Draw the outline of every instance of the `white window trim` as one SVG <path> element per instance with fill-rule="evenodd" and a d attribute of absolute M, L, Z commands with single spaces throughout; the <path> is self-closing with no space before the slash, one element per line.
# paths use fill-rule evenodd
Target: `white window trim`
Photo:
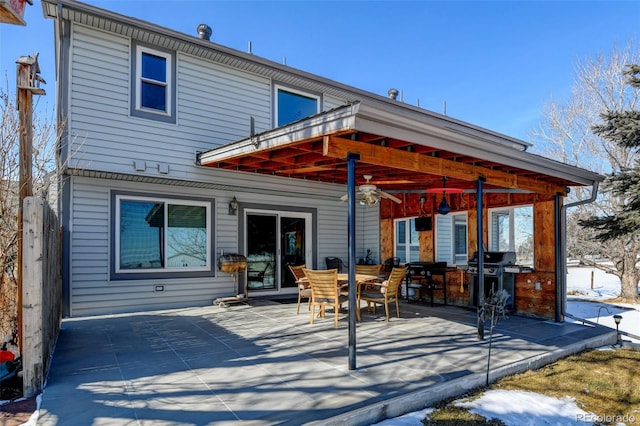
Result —
<path fill-rule="evenodd" d="M 115 211 L 115 235 L 114 239 L 115 255 L 115 273 L 138 274 L 148 274 L 151 272 L 170 273 L 175 272 L 184 272 L 207 271 L 211 270 L 212 231 L 211 212 L 212 206 L 210 202 L 196 200 L 155 197 L 148 197 L 119 194 L 115 197 L 116 202 Z M 120 269 L 120 246 L 121 202 L 122 200 L 129 201 L 137 201 L 160 202 L 164 204 L 166 210 L 167 204 L 178 205 L 201 206 L 206 208 L 206 227 L 207 231 L 206 244 L 207 248 L 206 265 L 199 267 L 184 268 L 170 267 L 166 266 L 168 259 L 164 259 L 165 267 L 161 268 L 143 269 Z M 168 227 L 168 214 L 164 214 L 164 224 L 166 230 Z M 165 231 L 163 243 L 166 249 L 168 235 Z M 164 249 L 165 257 L 168 250 Z"/>
<path fill-rule="evenodd" d="M 509 212 L 509 246 L 508 251 L 510 251 L 518 253 L 518 248 L 515 241 L 516 234 L 515 229 L 515 209 L 518 208 L 530 207 L 533 213 L 533 204 L 523 204 L 523 205 L 500 207 L 488 209 L 488 219 L 489 227 L 488 231 L 489 249 L 494 251 L 499 249 L 492 246 L 494 229 L 492 215 L 496 212 Z M 533 247 L 535 247 L 535 233 L 533 227 L 533 216 L 532 219 L 532 229 Z M 531 254 L 535 257 L 535 252 Z"/>
<path fill-rule="evenodd" d="M 172 97 L 173 89 L 171 85 L 173 80 L 172 76 L 173 72 L 172 66 L 173 62 L 173 56 L 169 53 L 149 48 L 141 45 L 137 45 L 136 48 L 135 93 L 135 110 L 166 116 L 172 116 Z M 166 82 L 149 79 L 144 80 L 156 84 L 165 86 L 166 99 L 165 100 L 166 112 L 151 108 L 146 108 L 141 106 L 141 89 L 143 80 L 142 73 L 142 53 L 147 53 L 164 58 L 166 62 Z"/>
<path fill-rule="evenodd" d="M 419 237 L 417 242 L 412 244 L 410 240 L 410 236 L 412 231 L 412 220 L 415 220 L 417 216 L 410 217 L 400 218 L 394 219 L 393 229 L 394 231 L 394 256 L 397 257 L 404 258 L 408 262 L 412 262 L 411 257 L 411 247 L 415 246 L 419 248 L 420 244 Z M 406 229 L 405 230 L 406 239 L 404 243 L 405 249 L 405 256 L 399 256 L 397 252 L 397 232 L 396 234 L 397 227 L 397 223 L 401 221 L 405 222 Z"/>
<path fill-rule="evenodd" d="M 308 92 L 303 91 L 286 86 L 276 84 L 274 87 L 274 126 L 278 128 L 279 117 L 278 110 L 279 112 L 278 95 L 280 90 L 302 96 L 304 97 L 313 98 L 316 100 L 316 114 L 320 112 L 321 104 L 321 96 Z"/>
<path fill-rule="evenodd" d="M 455 219 L 453 219 L 452 234 L 452 242 L 453 240 L 452 249 L 452 258 L 454 262 L 454 266 L 461 265 L 465 265 L 468 263 L 469 253 L 469 226 L 468 211 L 453 213 L 452 217 L 464 216 L 465 220 L 466 233 L 465 242 L 465 254 L 464 252 L 465 258 L 464 263 L 459 263 L 456 258 L 458 256 L 455 252 Z"/>
<path fill-rule="evenodd" d="M 450 248 L 447 254 L 448 264 L 452 266 L 462 265 L 466 265 L 469 257 L 468 248 L 469 230 L 468 211 L 463 211 L 461 212 L 450 213 L 446 216 L 451 222 L 450 232 L 449 234 Z M 467 260 L 463 263 L 456 262 L 455 245 L 455 225 L 454 217 L 458 216 L 464 216 L 467 229 L 467 244 L 466 248 Z M 438 242 L 439 228 L 438 224 L 440 220 L 439 217 L 441 215 L 436 215 L 436 219 L 434 222 L 434 244 L 435 246 L 434 259 L 439 259 L 440 249 Z"/>

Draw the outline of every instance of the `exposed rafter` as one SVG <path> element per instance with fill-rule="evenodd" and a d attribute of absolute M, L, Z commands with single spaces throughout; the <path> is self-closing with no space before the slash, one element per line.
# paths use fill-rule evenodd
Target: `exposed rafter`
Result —
<path fill-rule="evenodd" d="M 467 181 L 474 181 L 481 177 L 486 178 L 486 184 L 500 187 L 524 190 L 551 195 L 559 193 L 565 194 L 565 187 L 552 184 L 547 182 L 474 165 L 386 147 L 352 140 L 339 137 L 325 136 L 323 147 L 323 155 L 334 158 L 346 158 L 348 153 L 360 154 L 360 162 L 390 167 L 420 173 L 436 174 L 442 176 L 446 176 Z"/>

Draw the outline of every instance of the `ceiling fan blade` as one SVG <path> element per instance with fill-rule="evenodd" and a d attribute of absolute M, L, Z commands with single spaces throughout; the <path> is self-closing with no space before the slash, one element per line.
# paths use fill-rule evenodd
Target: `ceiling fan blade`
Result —
<path fill-rule="evenodd" d="M 402 200 L 390 194 L 380 190 L 377 190 L 376 193 L 382 197 L 389 199 L 399 204 L 402 203 Z"/>

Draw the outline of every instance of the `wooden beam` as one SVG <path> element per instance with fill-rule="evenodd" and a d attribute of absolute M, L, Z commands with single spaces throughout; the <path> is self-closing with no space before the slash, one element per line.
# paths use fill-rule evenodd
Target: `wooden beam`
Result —
<path fill-rule="evenodd" d="M 313 166 L 296 168 L 284 169 L 275 170 L 275 173 L 282 174 L 292 174 L 309 173 L 321 171 L 331 171 L 331 172 L 336 170 L 336 166 L 328 166 L 320 165 L 318 166 Z"/>
<path fill-rule="evenodd" d="M 484 177 L 486 184 L 507 188 L 519 189 L 544 194 L 555 194 L 560 193 L 565 194 L 565 187 L 558 185 L 509 173 L 436 157 L 376 145 L 333 136 L 324 136 L 323 155 L 330 157 L 345 159 L 348 153 L 355 153 L 360 155 L 360 162 L 378 165 L 421 173 L 434 174 L 470 181 L 475 181 L 480 177 Z"/>

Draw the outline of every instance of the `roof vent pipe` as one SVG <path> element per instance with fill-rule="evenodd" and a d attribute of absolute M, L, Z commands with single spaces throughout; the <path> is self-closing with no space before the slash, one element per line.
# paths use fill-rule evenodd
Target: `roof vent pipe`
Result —
<path fill-rule="evenodd" d="M 398 89 L 392 88 L 388 90 L 388 95 L 390 99 L 396 100 L 399 93 Z"/>
<path fill-rule="evenodd" d="M 212 34 L 212 29 L 206 24 L 199 24 L 197 28 L 198 37 L 201 39 L 206 40 L 210 40 L 210 38 Z"/>

